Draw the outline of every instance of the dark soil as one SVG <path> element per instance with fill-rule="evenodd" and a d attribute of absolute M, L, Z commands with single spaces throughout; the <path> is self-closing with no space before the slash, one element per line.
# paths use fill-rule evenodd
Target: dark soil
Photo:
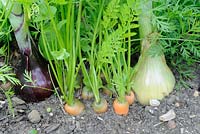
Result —
<path fill-rule="evenodd" d="M 30 132 L 33 130 L 37 130 L 39 134 L 44 134 L 48 133 L 55 134 L 200 134 L 200 96 L 194 96 L 194 92 L 198 89 L 200 79 L 196 77 L 196 79 L 190 82 L 191 89 L 176 90 L 162 101 L 159 107 L 143 106 L 137 102 L 130 107 L 130 111 L 128 116 L 119 116 L 114 113 L 112 107 L 112 102 L 110 98 L 106 98 L 109 102 L 109 108 L 107 112 L 103 114 L 99 115 L 94 113 L 91 107 L 91 101 L 83 101 L 86 106 L 85 111 L 79 116 L 74 117 L 67 114 L 63 112 L 61 103 L 58 98 L 54 95 L 44 101 L 37 103 L 27 103 L 20 105 L 14 105 L 15 117 L 12 117 L 8 109 L 7 101 L 4 96 L 0 93 L 0 100 L 2 101 L 6 100 L 6 104 L 0 109 L 0 134 L 35 134 Z M 168 122 L 162 122 L 159 120 L 159 116 L 165 113 L 171 109 L 175 110 L 176 118 L 172 121 L 176 122 L 171 127 Z M 39 123 L 31 123 L 28 119 L 28 114 L 33 110 L 38 110 L 42 118 Z M 51 115 L 47 111 L 48 106 L 52 109 Z M 199 74 L 196 75 L 200 76 Z"/>

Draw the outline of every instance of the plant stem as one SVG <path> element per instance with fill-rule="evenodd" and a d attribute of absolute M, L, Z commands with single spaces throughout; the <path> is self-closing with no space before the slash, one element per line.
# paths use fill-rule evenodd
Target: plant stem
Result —
<path fill-rule="evenodd" d="M 140 0 L 140 5 L 141 11 L 139 17 L 139 26 L 140 24 L 139 30 L 140 34 L 140 38 L 142 38 L 142 39 L 149 35 L 151 32 L 152 34 L 152 0 Z"/>
<path fill-rule="evenodd" d="M 139 23 L 140 27 L 139 28 L 140 38 L 142 39 L 141 43 L 141 45 L 142 43 L 141 48 L 142 53 L 144 50 L 149 48 L 150 47 L 150 43 L 146 42 L 148 40 L 146 39 L 148 35 L 152 33 L 152 21 L 151 23 L 152 19 L 152 0 L 140 0 L 140 12 L 141 10 L 139 17 Z"/>
<path fill-rule="evenodd" d="M 18 3 L 9 1 L 1 0 L 4 6 L 6 7 L 8 11 L 12 8 L 11 12 L 9 16 L 9 20 L 11 24 L 14 31 L 14 32 L 18 45 L 19 48 L 23 55 L 24 54 L 30 56 L 32 52 L 31 47 L 31 42 L 30 35 L 27 23 L 27 19 L 23 11 L 22 5 Z"/>

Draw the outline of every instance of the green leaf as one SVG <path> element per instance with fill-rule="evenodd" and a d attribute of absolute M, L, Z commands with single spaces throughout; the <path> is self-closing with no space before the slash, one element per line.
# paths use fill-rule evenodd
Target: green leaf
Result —
<path fill-rule="evenodd" d="M 36 129 L 33 129 L 29 130 L 28 134 L 38 134 L 38 131 Z"/>
<path fill-rule="evenodd" d="M 70 55 L 66 50 L 65 48 L 60 49 L 62 50 L 56 51 L 52 51 L 51 53 L 54 58 L 54 59 L 59 60 L 63 60 L 67 59 Z"/>
<path fill-rule="evenodd" d="M 10 72 L 12 71 L 12 68 L 10 66 L 6 65 L 5 65 L 1 67 L 0 68 L 0 82 L 5 83 L 8 81 L 12 83 L 13 84 L 18 85 L 19 84 L 20 86 L 20 82 L 16 77 L 15 79 L 15 74 Z"/>
<path fill-rule="evenodd" d="M 47 4 L 46 6 L 44 2 L 42 2 L 38 4 L 33 3 L 37 6 L 38 6 L 39 10 L 38 8 L 39 11 L 34 11 L 34 9 L 32 9 L 34 13 L 35 12 L 37 13 L 33 15 L 32 18 L 33 18 L 32 21 L 35 22 L 41 21 L 44 20 L 48 20 L 52 17 L 55 16 L 56 12 L 57 12 L 57 8 L 54 6 L 49 6 L 49 10 L 47 6 Z"/>
<path fill-rule="evenodd" d="M 59 5 L 67 4 L 67 1 L 65 0 L 52 0 L 50 1 L 56 4 L 61 4 Z"/>

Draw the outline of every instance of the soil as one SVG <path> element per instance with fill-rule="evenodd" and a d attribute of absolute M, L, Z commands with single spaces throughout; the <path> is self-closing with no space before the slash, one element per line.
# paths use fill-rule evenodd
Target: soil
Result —
<path fill-rule="evenodd" d="M 109 98 L 108 96 L 102 95 L 109 103 L 109 107 L 107 112 L 103 114 L 95 114 L 91 107 L 92 101 L 82 101 L 86 107 L 85 111 L 79 116 L 71 116 L 67 114 L 63 111 L 63 107 L 60 102 L 58 97 L 53 95 L 44 101 L 37 103 L 25 103 L 21 102 L 17 104 L 13 103 L 13 108 L 15 112 L 15 116 L 13 117 L 8 107 L 8 101 L 4 95 L 0 91 L 0 102 L 3 104 L 0 108 L 0 134 L 35 134 L 34 130 L 38 132 L 38 134 L 200 134 L 200 95 L 197 91 L 199 87 L 200 77 L 200 73 L 199 69 L 195 75 L 197 76 L 194 80 L 190 81 L 190 89 L 175 90 L 167 97 L 163 99 L 158 107 L 146 106 L 141 106 L 137 101 L 130 107 L 128 116 L 119 116 L 114 113 L 112 106 L 112 101 L 115 98 Z M 161 122 L 158 117 L 166 113 L 171 109 L 175 110 L 176 118 L 168 122 Z M 39 113 L 41 118 L 39 122 L 33 123 L 29 120 L 29 113 L 33 110 L 37 110 Z M 47 112 L 49 108 L 51 108 L 52 112 Z M 15 95 L 12 97 L 16 97 Z"/>

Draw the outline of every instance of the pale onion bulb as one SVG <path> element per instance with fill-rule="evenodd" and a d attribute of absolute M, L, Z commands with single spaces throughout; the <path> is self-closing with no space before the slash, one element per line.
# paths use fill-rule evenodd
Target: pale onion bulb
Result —
<path fill-rule="evenodd" d="M 156 56 L 154 57 L 146 55 L 142 55 L 144 56 L 140 56 L 140 58 L 138 62 L 136 72 L 134 76 L 133 83 L 133 88 L 136 94 L 137 98 L 137 99 L 141 104 L 145 105 L 149 105 L 150 100 L 152 99 L 156 99 L 160 100 L 164 98 L 166 96 L 173 90 L 175 83 L 175 78 L 173 74 L 167 65 L 165 60 L 164 55 L 160 56 Z"/>

